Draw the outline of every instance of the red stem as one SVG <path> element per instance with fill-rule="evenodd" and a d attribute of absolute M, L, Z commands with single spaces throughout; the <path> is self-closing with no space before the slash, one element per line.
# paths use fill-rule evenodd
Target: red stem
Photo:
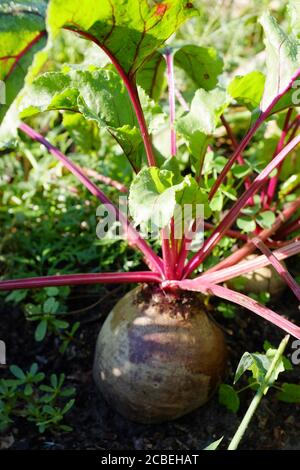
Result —
<path fill-rule="evenodd" d="M 290 288 L 300 302 L 300 286 L 291 275 L 285 266 L 280 262 L 276 256 L 264 243 L 264 242 L 257 237 L 254 237 L 251 241 L 268 259 L 274 268 Z"/>
<path fill-rule="evenodd" d="M 164 281 L 163 286 L 166 288 L 177 287 L 181 289 L 192 291 L 200 292 L 204 294 L 213 295 L 237 304 L 253 312 L 297 338 L 300 339 L 300 327 L 287 320 L 270 309 L 260 304 L 256 301 L 245 295 L 227 288 L 219 285 L 209 284 L 199 278 L 196 280 L 176 281 L 172 282 Z"/>
<path fill-rule="evenodd" d="M 168 48 L 165 53 L 165 57 L 167 66 L 167 77 L 168 81 L 169 99 L 170 124 L 170 132 L 171 152 L 171 156 L 175 156 L 177 151 L 176 140 L 176 134 L 174 126 L 175 118 L 175 91 L 174 74 L 173 59 L 173 55 L 172 50 Z"/>
<path fill-rule="evenodd" d="M 126 73 L 122 67 L 108 48 L 102 44 L 93 35 L 78 29 L 74 29 L 70 27 L 65 27 L 63 28 L 76 33 L 82 36 L 98 45 L 107 55 L 115 67 L 117 71 L 122 79 L 125 86 L 127 90 L 136 114 L 147 156 L 149 166 L 156 166 L 156 162 L 150 137 L 144 115 L 139 98 L 137 89 L 136 85 Z"/>
<path fill-rule="evenodd" d="M 0 281 L 0 291 L 8 290 L 7 291 L 20 289 L 37 288 L 56 286 L 73 285 L 103 284 L 110 283 L 121 283 L 160 282 L 161 278 L 158 274 L 141 270 L 140 272 L 135 272 L 127 273 L 123 272 L 117 273 L 95 273 L 83 274 L 63 275 L 59 275 L 31 278 L 10 280 Z"/>
<path fill-rule="evenodd" d="M 99 181 L 109 186 L 113 187 L 119 191 L 123 193 L 128 193 L 129 191 L 127 187 L 118 181 L 114 180 L 107 176 L 101 174 L 91 169 L 85 168 L 82 168 L 83 172 L 88 176 L 94 178 Z"/>
<path fill-rule="evenodd" d="M 297 136 L 276 156 L 254 180 L 248 190 L 246 190 L 236 203 L 232 207 L 204 244 L 197 254 L 194 255 L 187 265 L 184 271 L 184 278 L 190 275 L 204 260 L 208 256 L 227 230 L 230 228 L 238 216 L 241 210 L 246 204 L 250 197 L 252 196 L 262 187 L 269 175 L 284 159 L 300 142 L 300 136 Z"/>
<path fill-rule="evenodd" d="M 213 272 L 209 272 L 207 271 L 196 278 L 205 282 L 214 284 L 218 283 L 222 283 L 228 280 L 259 269 L 270 264 L 270 262 L 264 254 L 253 259 L 237 263 L 229 267 L 223 268 Z M 300 242 L 296 241 L 289 244 L 274 251 L 274 255 L 276 256 L 278 260 L 282 260 L 300 253 Z"/>
<path fill-rule="evenodd" d="M 278 237 L 283 238 L 287 236 L 291 233 L 295 231 L 300 230 L 300 217 L 298 217 L 298 218 L 282 228 L 279 232 L 278 230 Z"/>
<path fill-rule="evenodd" d="M 33 38 L 33 40 L 28 43 L 25 48 L 20 51 L 15 57 L 14 56 L 15 60 L 14 62 L 7 73 L 4 79 L 5 80 L 7 80 L 13 72 L 18 63 L 23 57 L 42 37 L 46 35 L 46 31 L 41 31 L 37 36 Z M 7 55 L 6 58 L 10 58 Z M 0 58 L 3 59 L 3 58 L 4 57 Z"/>
<path fill-rule="evenodd" d="M 290 204 L 284 209 L 276 219 L 274 223 L 270 229 L 265 229 L 259 233 L 259 238 L 264 241 L 268 239 L 289 219 L 293 216 L 296 210 L 300 208 L 300 197 Z M 232 266 L 238 263 L 246 257 L 254 252 L 256 248 L 250 240 L 249 242 L 242 247 L 231 255 L 226 258 L 216 265 L 205 272 L 210 273 L 225 268 Z"/>
<path fill-rule="evenodd" d="M 220 117 L 222 123 L 225 128 L 229 138 L 230 138 L 234 150 L 238 148 L 238 143 L 229 123 L 227 121 L 224 116 L 225 115 L 221 115 L 221 119 Z M 237 156 L 237 162 L 241 165 L 245 165 L 245 161 L 241 153 Z M 245 176 L 245 188 L 248 189 L 251 184 L 251 180 L 249 176 Z M 253 200 L 249 202 L 252 204 Z"/>
<path fill-rule="evenodd" d="M 278 102 L 292 86 L 294 82 L 300 75 L 300 68 L 291 79 L 287 87 L 273 99 L 269 106 L 261 114 L 254 124 L 247 133 L 244 137 L 223 169 L 221 173 L 211 189 L 209 196 L 211 200 L 220 186 L 223 182 L 227 174 L 230 170 L 233 164 L 246 147 L 257 130 L 268 117 L 275 106 Z"/>
<path fill-rule="evenodd" d="M 78 167 L 61 152 L 49 142 L 40 134 L 31 128 L 26 123 L 21 123 L 19 127 L 28 136 L 44 145 L 51 154 L 61 161 L 66 168 L 76 176 L 78 180 L 82 182 L 88 190 L 102 202 L 109 211 L 113 213 L 122 224 L 125 229 L 125 233 L 130 243 L 138 247 L 140 251 L 144 254 L 146 260 L 151 270 L 158 272 L 163 274 L 162 264 L 160 259 L 153 251 L 150 246 L 146 243 L 132 226 L 126 217 L 95 184 L 86 177 L 82 170 Z"/>
<path fill-rule="evenodd" d="M 271 178 L 270 178 L 267 190 L 266 198 L 265 200 L 265 195 L 264 191 L 262 192 L 261 199 L 264 209 L 268 209 L 270 206 L 273 200 L 278 182 L 282 165 L 280 165 L 277 170 L 277 174 Z M 272 158 L 273 158 L 283 149 L 288 130 L 290 118 L 293 110 L 290 108 L 287 113 L 285 119 L 284 124 L 280 138 Z"/>

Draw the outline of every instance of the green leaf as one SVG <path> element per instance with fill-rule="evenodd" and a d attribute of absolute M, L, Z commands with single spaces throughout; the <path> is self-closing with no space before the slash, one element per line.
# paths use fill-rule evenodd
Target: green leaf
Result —
<path fill-rule="evenodd" d="M 64 407 L 62 411 L 62 414 L 66 414 L 73 406 L 75 402 L 75 399 L 71 399 Z"/>
<path fill-rule="evenodd" d="M 58 295 L 59 295 L 59 289 L 56 287 L 49 287 L 45 289 L 46 294 L 50 297 L 54 297 Z"/>
<path fill-rule="evenodd" d="M 216 88 L 213 90 L 208 92 L 202 89 L 197 90 L 192 101 L 190 112 L 188 113 L 177 121 L 176 126 L 177 131 L 183 136 L 186 141 L 193 158 L 192 159 L 197 175 L 202 167 L 203 160 L 207 149 L 210 138 L 215 131 L 218 120 L 221 114 L 223 113 L 227 106 L 227 96 L 225 91 L 220 88 Z"/>
<path fill-rule="evenodd" d="M 21 380 L 24 380 L 26 377 L 24 372 L 18 366 L 14 365 L 13 365 L 9 368 L 11 373 L 17 378 Z"/>
<path fill-rule="evenodd" d="M 160 52 L 156 52 L 137 72 L 137 82 L 146 92 L 150 97 L 156 101 L 158 101 L 166 84 L 165 73 L 166 65 L 165 60 L 163 56 Z"/>
<path fill-rule="evenodd" d="M 232 172 L 236 178 L 243 178 L 248 175 L 252 171 L 251 167 L 247 164 L 242 164 L 244 165 L 236 165 L 232 168 Z"/>
<path fill-rule="evenodd" d="M 33 388 L 31 384 L 26 384 L 24 391 L 24 395 L 27 396 L 29 396 L 33 394 Z"/>
<path fill-rule="evenodd" d="M 67 321 L 55 319 L 55 320 L 52 321 L 52 323 L 56 328 L 60 329 L 64 329 L 68 328 L 69 324 Z"/>
<path fill-rule="evenodd" d="M 49 110 L 64 110 L 81 113 L 86 120 L 94 122 L 100 127 L 105 128 L 117 141 L 136 170 L 140 168 L 142 153 L 143 149 L 141 136 L 138 126 L 137 120 L 126 89 L 119 75 L 115 71 L 94 68 L 90 70 L 71 70 L 66 73 L 56 72 L 47 73 L 37 78 L 27 90 L 23 98 L 21 108 L 21 118 L 29 117 L 37 113 Z M 142 89 L 139 96 L 145 113 L 145 118 L 151 132 L 158 128 L 164 119 L 161 108 L 150 99 Z"/>
<path fill-rule="evenodd" d="M 261 17 L 260 22 L 264 30 L 266 51 L 266 62 L 267 70 L 265 87 L 261 106 L 264 111 L 274 98 L 288 86 L 293 75 L 295 74 L 299 67 L 300 53 L 300 47 L 294 36 L 286 34 L 277 23 L 274 17 L 267 13 L 266 13 Z"/>
<path fill-rule="evenodd" d="M 259 225 L 264 229 L 271 228 L 275 221 L 276 217 L 273 211 L 264 211 L 257 215 L 256 220 Z"/>
<path fill-rule="evenodd" d="M 54 297 L 50 297 L 44 302 L 43 307 L 43 312 L 47 314 L 57 313 L 56 312 L 59 306 L 59 304 L 55 299 Z"/>
<path fill-rule="evenodd" d="M 197 13 L 192 4 L 186 0 L 170 0 L 158 3 L 146 0 L 101 0 L 101 2 L 95 2 L 91 0 L 50 0 L 47 18 L 48 30 L 54 37 L 62 27 L 67 27 L 76 31 L 82 31 L 91 36 L 115 58 L 129 76 L 133 77 L 137 71 L 154 52 L 163 46 L 164 42 L 173 34 L 184 21 Z"/>
<path fill-rule="evenodd" d="M 214 196 L 210 202 L 210 207 L 212 211 L 220 212 L 222 210 L 224 198 L 223 197 L 222 191 L 219 189 Z"/>
<path fill-rule="evenodd" d="M 286 180 L 283 182 L 280 188 L 279 193 L 280 197 L 284 197 L 286 195 L 291 193 L 300 183 L 300 173 L 299 173 L 291 175 L 287 180 Z"/>
<path fill-rule="evenodd" d="M 163 168 L 161 169 L 150 167 L 152 168 L 144 168 L 136 177 L 131 185 L 129 197 L 129 207 L 131 215 L 136 225 L 152 223 L 153 227 L 162 228 L 167 226 L 175 212 L 176 207 L 190 205 L 191 210 L 190 215 L 193 219 L 198 204 L 204 208 L 204 217 L 209 217 L 211 213 L 208 202 L 208 197 L 206 193 L 190 175 L 183 178 L 178 183 L 178 176 L 172 172 Z M 180 222 L 182 219 L 184 213 L 180 213 Z"/>
<path fill-rule="evenodd" d="M 28 0 L 14 1 L 2 0 L 0 6 L 0 80 L 4 82 L 5 86 L 4 90 L 0 90 L 0 95 L 4 92 L 6 101 L 2 103 L 4 97 L 0 97 L 0 148 L 5 148 L 14 145 L 17 136 L 18 114 L 15 99 L 23 87 L 25 82 L 29 82 L 41 68 L 47 56 L 46 52 L 42 51 L 37 54 L 46 44 L 45 28 L 45 23 L 44 19 L 47 0 L 33 1 Z"/>
<path fill-rule="evenodd" d="M 38 342 L 42 341 L 45 337 L 47 332 L 47 320 L 43 320 L 41 321 L 40 321 L 35 331 L 35 340 Z"/>
<path fill-rule="evenodd" d="M 174 55 L 174 61 L 177 66 L 183 69 L 192 80 L 198 88 L 202 88 L 205 90 L 211 90 L 217 85 L 218 77 L 222 72 L 223 68 L 223 62 L 215 49 L 210 47 L 210 48 L 201 47 L 194 45 L 186 45 L 179 49 Z"/>
<path fill-rule="evenodd" d="M 221 384 L 219 388 L 218 396 L 219 398 L 219 403 L 223 405 L 229 410 L 235 413 L 237 412 L 240 406 L 240 401 L 239 397 L 237 393 L 232 386 L 225 384 Z"/>
<path fill-rule="evenodd" d="M 237 368 L 235 376 L 234 383 L 236 383 L 244 372 L 248 370 L 251 371 L 253 379 L 260 384 L 264 381 L 264 378 L 267 372 L 276 353 L 276 349 L 269 348 L 266 354 L 253 353 L 245 352 L 241 359 Z M 277 379 L 279 374 L 285 370 L 284 362 L 282 357 L 281 357 L 273 371 L 268 383 L 271 386 Z M 267 388 L 265 392 L 267 392 Z"/>
<path fill-rule="evenodd" d="M 129 196 L 129 209 L 132 217 L 136 225 L 142 224 L 146 224 L 151 221 L 157 228 L 164 228 L 169 222 L 174 213 L 176 203 L 176 199 L 173 184 L 173 173 L 167 170 L 160 170 L 157 168 L 152 167 L 150 168 L 145 168 L 136 176 L 131 185 Z"/>
<path fill-rule="evenodd" d="M 238 218 L 236 222 L 237 226 L 242 230 L 247 233 L 254 232 L 256 228 L 256 225 L 255 220 L 254 220 L 249 216 L 243 215 Z"/>
<path fill-rule="evenodd" d="M 283 402 L 290 403 L 300 403 L 300 385 L 287 383 L 283 383 L 281 387 L 281 391 L 277 393 L 276 398 L 277 396 L 277 399 Z"/>
<path fill-rule="evenodd" d="M 251 111 L 259 107 L 263 94 L 265 82 L 265 76 L 261 72 L 255 71 L 242 76 L 237 76 L 232 80 L 228 86 L 227 90 L 230 95 L 237 101 L 237 103 L 247 108 Z"/>
<path fill-rule="evenodd" d="M 33 376 L 37 373 L 38 369 L 38 365 L 37 363 L 33 363 L 30 368 L 30 369 L 29 373 Z"/>

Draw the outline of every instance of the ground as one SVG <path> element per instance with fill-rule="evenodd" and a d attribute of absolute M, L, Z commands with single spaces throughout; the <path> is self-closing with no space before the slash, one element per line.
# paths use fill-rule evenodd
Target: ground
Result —
<path fill-rule="evenodd" d="M 206 406 L 176 421 L 159 425 L 141 425 L 127 421 L 111 409 L 99 395 L 93 382 L 91 370 L 96 336 L 108 312 L 125 290 L 122 286 L 108 288 L 105 296 L 98 306 L 84 314 L 76 314 L 81 321 L 81 327 L 77 342 L 72 345 L 64 357 L 57 352 L 57 340 L 51 337 L 40 343 L 35 342 L 33 335 L 34 325 L 26 320 L 19 308 L 12 309 L 11 304 L 1 304 L 0 309 L 0 325 L 1 337 L 6 340 L 9 364 L 15 363 L 24 368 L 37 361 L 44 372 L 66 372 L 68 385 L 75 385 L 77 392 L 76 404 L 66 420 L 74 429 L 71 433 L 39 434 L 36 428 L 21 420 L 16 422 L 7 434 L 0 436 L 0 442 L 10 442 L 12 449 L 52 449 L 161 450 L 200 450 L 213 441 L 224 435 L 222 447 L 226 448 L 238 425 L 253 395 L 253 391 L 248 391 L 243 395 L 241 408 L 237 414 L 228 411 L 218 403 L 216 394 Z M 299 417 L 300 405 L 280 403 L 275 397 L 275 392 L 271 391 L 263 400 L 241 444 L 241 449 L 300 449 L 300 426 Z M 235 319 L 224 319 L 219 314 L 215 315 L 225 332 L 229 350 L 229 364 L 225 382 L 231 384 L 234 371 L 240 358 L 244 351 L 262 351 L 264 339 L 277 346 L 283 335 L 281 331 L 246 310 L 240 310 Z M 299 314 L 297 303 L 287 290 L 276 306 L 276 310 L 287 315 L 296 321 Z M 78 296 L 82 296 L 83 307 L 91 304 L 96 299 L 84 298 L 85 289 L 76 291 L 73 307 L 78 308 Z M 300 382 L 300 370 L 299 366 L 285 376 L 287 380 L 296 383 Z M 6 371 L 0 370 L 2 377 Z M 281 380 L 285 380 L 284 373 Z"/>

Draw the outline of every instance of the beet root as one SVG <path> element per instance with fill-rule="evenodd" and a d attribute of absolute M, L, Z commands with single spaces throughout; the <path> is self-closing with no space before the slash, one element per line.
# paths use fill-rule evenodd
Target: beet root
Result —
<path fill-rule="evenodd" d="M 173 295 L 167 295 L 157 287 L 138 286 L 119 301 L 108 316 L 98 336 L 94 364 L 94 378 L 98 387 L 108 402 L 124 416 L 131 420 L 144 423 L 161 422 L 175 419 L 206 403 L 215 390 L 221 379 L 224 372 L 227 354 L 224 338 L 220 329 L 206 314 L 201 298 L 193 293 L 180 293 L 176 299 Z"/>

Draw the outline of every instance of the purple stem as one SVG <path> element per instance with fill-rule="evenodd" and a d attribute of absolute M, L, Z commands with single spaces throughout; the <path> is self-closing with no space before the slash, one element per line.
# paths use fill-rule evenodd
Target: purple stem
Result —
<path fill-rule="evenodd" d="M 296 281 L 291 275 L 285 266 L 280 262 L 276 256 L 264 243 L 264 242 L 257 237 L 250 239 L 254 244 L 268 259 L 274 268 L 294 293 L 298 300 L 300 300 L 300 286 Z"/>
<path fill-rule="evenodd" d="M 238 157 L 244 150 L 253 136 L 257 130 L 268 117 L 272 110 L 279 101 L 292 86 L 294 82 L 300 75 L 300 69 L 299 69 L 292 78 L 290 82 L 286 88 L 274 98 L 268 107 L 263 111 L 250 130 L 249 130 L 235 150 L 233 154 L 224 167 L 222 171 L 210 191 L 209 198 L 212 199 L 218 189 L 223 182 L 227 174 Z"/>
<path fill-rule="evenodd" d="M 204 260 L 208 256 L 227 230 L 230 228 L 238 216 L 241 210 L 246 204 L 250 197 L 252 197 L 265 183 L 269 175 L 284 159 L 300 142 L 300 136 L 297 136 L 277 155 L 253 181 L 250 187 L 246 190 L 232 207 L 201 248 L 191 259 L 184 270 L 183 278 L 188 277 Z"/>
<path fill-rule="evenodd" d="M 127 90 L 133 106 L 137 118 L 145 148 L 149 166 L 156 166 L 156 162 L 150 137 L 138 94 L 137 88 L 133 78 L 129 77 L 109 49 L 107 48 L 93 35 L 81 30 L 77 30 L 70 27 L 64 27 L 64 29 L 74 32 L 93 42 L 104 51 L 112 62 L 120 76 Z"/>
<path fill-rule="evenodd" d="M 261 201 L 262 199 L 264 209 L 268 209 L 273 200 L 279 177 L 281 165 L 277 170 L 277 174 L 270 179 L 265 200 L 264 196 L 264 192 L 262 192 Z M 283 149 L 288 130 L 290 118 L 293 110 L 290 108 L 287 113 L 286 116 L 282 132 L 275 151 L 273 157 L 273 158 Z"/>
<path fill-rule="evenodd" d="M 63 165 L 81 181 L 88 190 L 102 202 L 109 211 L 113 213 L 123 226 L 125 230 L 125 233 L 129 242 L 137 246 L 144 255 L 148 265 L 149 265 L 150 269 L 163 275 L 162 263 L 160 259 L 132 226 L 125 215 L 113 204 L 110 200 L 79 168 L 60 151 L 41 135 L 25 123 L 21 123 L 19 127 L 21 131 L 22 131 L 34 140 L 39 142 L 46 147 L 49 152 L 63 163 Z"/>
<path fill-rule="evenodd" d="M 173 57 L 173 53 L 171 49 L 167 48 L 166 53 L 165 51 L 165 56 L 167 67 L 168 91 L 169 89 L 169 102 L 170 124 L 170 128 L 171 150 L 171 156 L 175 156 L 177 151 L 176 140 L 176 134 L 174 126 L 175 118 L 175 87 L 174 76 Z"/>
<path fill-rule="evenodd" d="M 0 281 L 0 291 L 8 290 L 7 291 L 20 289 L 37 288 L 56 286 L 73 285 L 103 284 L 110 283 L 119 283 L 160 282 L 161 280 L 160 276 L 156 273 L 144 271 L 136 272 L 127 273 L 123 272 L 111 273 L 93 273 L 83 274 L 63 275 L 59 275 L 31 278 L 8 280 Z"/>
<path fill-rule="evenodd" d="M 224 282 L 228 280 L 256 270 L 261 268 L 270 264 L 270 262 L 266 256 L 262 255 L 253 259 L 234 264 L 233 266 L 228 267 L 209 273 L 204 273 L 195 279 L 200 279 L 204 282 L 211 283 L 215 284 Z M 282 260 L 300 253 L 300 242 L 296 241 L 289 244 L 274 251 L 273 253 L 278 260 Z"/>
<path fill-rule="evenodd" d="M 245 295 L 222 286 L 206 283 L 199 278 L 196 280 L 174 281 L 163 281 L 163 288 L 173 288 L 177 287 L 181 289 L 192 291 L 200 292 L 204 294 L 213 295 L 237 304 L 253 312 L 297 338 L 300 339 L 300 327 L 287 320 L 270 309 L 260 304 L 256 301 Z"/>

